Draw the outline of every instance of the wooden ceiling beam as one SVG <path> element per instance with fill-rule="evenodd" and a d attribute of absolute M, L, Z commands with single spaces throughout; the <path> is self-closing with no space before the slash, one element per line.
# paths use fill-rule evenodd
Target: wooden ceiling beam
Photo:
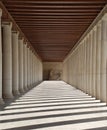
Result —
<path fill-rule="evenodd" d="M 88 16 L 86 15 L 82 16 L 82 15 L 71 16 L 71 17 L 66 15 L 64 16 L 50 16 L 52 15 L 48 16 L 40 16 L 42 15 L 37 16 L 33 16 L 33 17 L 29 15 L 30 16 L 25 15 L 27 16 L 16 15 L 12 15 L 16 20 L 16 18 L 19 19 L 23 19 L 21 18 L 26 19 L 26 18 L 31 19 L 36 19 L 40 18 L 44 19 L 42 18 L 46 19 L 50 19 L 54 18 L 55 19 L 59 18 L 60 19 L 69 19 L 82 18 L 82 19 L 87 18 L 95 18 L 96 15 L 92 15 Z"/>
<path fill-rule="evenodd" d="M 50 13 L 52 12 L 44 13 L 46 12 L 40 13 L 35 12 L 37 13 L 29 13 L 31 12 L 27 13 L 17 12 L 12 12 L 11 14 L 16 16 L 17 15 L 24 16 L 22 15 L 27 16 L 39 16 L 37 15 L 42 16 L 85 16 L 83 15 L 87 16 L 85 15 L 94 16 L 99 12 L 85 12 L 71 13 L 64 13 L 66 12 L 58 13 Z"/>
<path fill-rule="evenodd" d="M 62 22 L 63 21 L 70 22 L 68 21 L 73 22 L 78 22 L 76 21 L 81 22 L 83 22 L 88 21 L 86 22 L 94 20 L 91 18 L 92 19 L 88 18 L 84 18 L 80 19 L 81 18 L 77 19 L 78 18 L 72 19 L 59 19 L 61 18 L 57 19 L 59 18 L 55 19 L 40 19 L 42 18 L 38 19 L 30 19 L 26 18 L 28 19 L 20 18 L 22 19 L 17 19 L 17 22 L 34 22 L 32 21 L 37 22 L 43 21 L 41 22 L 48 22 L 46 21 L 50 22 L 54 21 L 52 22 L 56 21 L 54 22 Z"/>
<path fill-rule="evenodd" d="M 91 12 L 98 12 L 101 10 L 97 8 L 98 9 L 92 9 L 86 8 L 88 9 L 71 9 L 73 10 L 69 9 L 64 9 L 66 10 L 62 9 L 31 9 L 33 10 L 29 9 L 15 9 L 14 12 L 17 13 L 15 12 L 24 13 L 32 13 L 30 14 L 35 13 L 41 13 L 45 12 L 46 14 L 46 12 L 55 13 L 55 12 L 60 13 L 65 13 L 63 12 L 68 13 L 75 13 L 79 12 L 77 13 Z M 13 9 L 9 9 L 9 11 L 13 11 Z"/>
<path fill-rule="evenodd" d="M 33 22 L 27 21 L 17 21 L 17 23 L 28 24 L 33 24 L 31 25 L 36 24 L 54 24 L 52 23 L 57 24 L 75 24 L 73 23 L 77 24 L 80 23 L 78 24 L 84 23 L 88 23 L 89 25 L 90 21 L 37 21 L 39 22 L 35 21 L 31 21 Z"/>
<path fill-rule="evenodd" d="M 19 9 L 32 9 L 30 10 L 37 9 L 87 9 L 87 7 L 90 9 L 102 9 L 102 5 L 100 4 L 96 5 L 92 4 L 94 5 L 89 5 L 89 3 L 86 7 L 86 5 L 74 5 L 76 6 L 72 5 L 63 5 L 65 6 L 61 5 L 54 5 L 56 6 L 52 5 L 54 6 L 46 5 L 28 5 L 24 4 L 23 6 L 23 4 L 19 5 L 19 6 L 15 4 L 16 5 L 8 5 L 6 6 L 10 9 L 14 9 L 12 11 L 17 9 L 21 10 Z"/>
<path fill-rule="evenodd" d="M 23 0 L 14 0 L 14 3 L 13 0 L 8 0 L 10 1 L 4 0 L 2 0 L 6 3 L 13 4 L 17 4 L 15 3 L 19 4 L 23 3 L 28 4 L 41 4 L 39 5 L 43 4 L 50 5 L 51 3 L 51 5 L 55 4 L 59 5 L 57 4 L 103 4 L 107 1 L 105 0 L 96 0 L 98 1 L 94 0 L 75 0 L 77 1 L 73 0 L 65 0 L 67 1 L 63 0 L 49 0 L 51 1 L 47 0 L 25 0 L 27 1 Z"/>

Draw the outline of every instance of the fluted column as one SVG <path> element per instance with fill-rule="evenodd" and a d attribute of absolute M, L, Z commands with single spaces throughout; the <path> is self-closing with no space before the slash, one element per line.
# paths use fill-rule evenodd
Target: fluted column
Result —
<path fill-rule="evenodd" d="M 30 50 L 28 46 L 27 51 L 28 49 L 27 57 L 28 69 L 28 75 L 27 73 L 28 77 L 27 75 L 27 81 L 28 83 L 27 82 L 28 86 L 29 90 L 30 88 Z"/>
<path fill-rule="evenodd" d="M 87 56 L 86 47 L 87 43 L 86 45 L 86 38 L 84 41 L 84 92 L 87 93 L 87 88 L 86 87 L 87 83 L 86 85 L 87 79 L 87 72 L 86 67 L 87 63 L 86 59 L 87 61 Z"/>
<path fill-rule="evenodd" d="M 23 54 L 23 49 L 24 45 L 23 40 L 22 38 L 19 38 L 19 89 L 20 93 L 24 93 L 25 92 L 24 87 L 24 72 L 23 74 L 24 70 L 23 72 L 24 68 L 23 63 L 24 63 L 23 59 L 24 55 L 23 57 L 24 52 Z"/>
<path fill-rule="evenodd" d="M 93 51 L 94 37 L 94 32 L 95 31 L 91 30 L 90 35 L 91 35 L 90 44 L 90 94 L 92 97 L 93 93 Z"/>
<path fill-rule="evenodd" d="M 93 42 L 92 46 L 93 50 L 92 57 L 92 96 L 94 96 L 95 98 L 96 94 L 96 27 L 94 27 L 93 32 Z"/>
<path fill-rule="evenodd" d="M 28 90 L 27 85 L 27 44 L 24 44 L 24 88 L 26 92 Z"/>
<path fill-rule="evenodd" d="M 100 67 L 101 69 L 101 23 L 98 23 L 97 28 L 97 32 L 96 36 L 97 34 L 96 48 L 96 98 L 99 99 L 100 99 L 100 91 L 101 85 L 100 84 L 101 80 L 100 76 L 101 77 L 100 75 L 101 71 Z"/>
<path fill-rule="evenodd" d="M 26 42 L 26 88 L 28 91 L 28 46 Z"/>
<path fill-rule="evenodd" d="M 37 57 L 35 57 L 35 80 L 37 84 L 37 74 L 36 76 L 37 70 Z"/>
<path fill-rule="evenodd" d="M 33 88 L 34 86 L 34 53 L 32 53 L 32 78 Z"/>
<path fill-rule="evenodd" d="M 30 50 L 30 69 L 31 67 L 30 72 L 30 86 L 32 89 L 32 50 Z"/>
<path fill-rule="evenodd" d="M 88 38 L 88 94 L 90 94 L 90 35 L 88 34 L 89 35 Z"/>
<path fill-rule="evenodd" d="M 0 8 L 0 104 L 1 104 L 5 103 L 3 102 L 2 93 L 2 86 L 3 88 L 2 81 L 2 47 L 1 34 L 1 22 L 2 10 Z"/>
<path fill-rule="evenodd" d="M 2 39 L 3 43 L 3 97 L 6 98 L 13 98 L 12 89 L 12 33 L 11 31 L 12 27 L 12 23 L 8 22 L 4 22 L 2 28 L 3 26 L 3 41 Z"/>
<path fill-rule="evenodd" d="M 89 34 L 87 37 L 87 93 L 89 93 Z"/>
<path fill-rule="evenodd" d="M 31 83 L 33 88 L 33 50 L 31 53 L 31 76 L 32 74 L 31 78 Z"/>
<path fill-rule="evenodd" d="M 12 31 L 12 87 L 13 95 L 19 95 L 20 94 L 19 91 L 19 50 L 18 35 L 19 35 L 17 31 Z"/>
<path fill-rule="evenodd" d="M 106 83 L 107 75 L 106 73 L 107 69 L 106 71 L 107 67 L 106 65 L 107 61 L 107 14 L 102 18 L 101 23 L 101 85 L 100 83 L 101 87 L 101 100 L 106 102 L 106 97 L 107 99 L 106 95 L 107 91 L 106 93 L 107 89 L 107 81 Z"/>

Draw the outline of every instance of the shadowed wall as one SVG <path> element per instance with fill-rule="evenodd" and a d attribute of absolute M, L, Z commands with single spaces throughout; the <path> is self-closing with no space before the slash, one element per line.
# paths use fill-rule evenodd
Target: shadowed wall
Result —
<path fill-rule="evenodd" d="M 46 80 L 61 80 L 62 78 L 62 62 L 44 62 L 43 65 L 43 79 Z"/>

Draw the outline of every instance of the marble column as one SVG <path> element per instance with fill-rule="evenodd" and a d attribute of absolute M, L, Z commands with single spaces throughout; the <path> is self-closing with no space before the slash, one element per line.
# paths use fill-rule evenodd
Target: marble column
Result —
<path fill-rule="evenodd" d="M 1 33 L 1 22 L 2 10 L 0 8 L 0 104 L 4 104 L 2 96 L 2 86 L 3 88 L 2 83 L 2 46 Z"/>
<path fill-rule="evenodd" d="M 26 42 L 26 64 L 25 68 L 26 66 L 26 70 L 25 73 L 26 71 L 25 77 L 26 75 L 26 88 L 28 91 L 28 79 L 27 81 L 28 77 L 28 46 Z"/>
<path fill-rule="evenodd" d="M 19 48 L 18 37 L 19 33 L 16 31 L 12 31 L 12 91 L 14 96 L 19 95 L 20 95 L 19 90 Z"/>
<path fill-rule="evenodd" d="M 30 50 L 30 88 L 32 88 L 32 50 Z"/>
<path fill-rule="evenodd" d="M 35 72 L 36 74 L 35 70 L 36 71 L 35 65 L 36 66 L 35 62 L 36 56 L 34 58 L 34 84 L 36 85 Z"/>
<path fill-rule="evenodd" d="M 24 71 L 24 67 L 23 64 L 24 63 L 23 59 L 24 61 L 23 56 L 24 58 L 23 53 L 24 55 L 23 51 L 24 43 L 23 42 L 23 38 L 20 38 L 19 36 L 19 89 L 20 93 L 24 93 L 25 92 L 24 87 L 24 75 L 23 71 L 24 73 L 23 69 Z"/>
<path fill-rule="evenodd" d="M 31 82 L 33 88 L 33 50 L 31 53 Z"/>
<path fill-rule="evenodd" d="M 37 68 L 38 70 L 37 65 L 37 57 L 35 57 L 35 82 L 37 83 L 38 82 L 37 79 Z"/>
<path fill-rule="evenodd" d="M 27 78 L 27 82 L 29 90 L 30 88 L 30 50 L 28 46 L 27 51 L 28 49 L 27 58 L 28 67 L 27 71 L 28 69 L 28 73 L 27 76 L 28 74 Z"/>
<path fill-rule="evenodd" d="M 33 88 L 34 86 L 34 54 L 33 52 L 32 59 L 32 76 Z"/>
<path fill-rule="evenodd" d="M 93 32 L 93 42 L 92 49 L 93 47 L 92 60 L 92 96 L 96 97 L 96 27 L 94 27 Z"/>
<path fill-rule="evenodd" d="M 3 41 L 2 39 L 3 43 L 3 97 L 5 98 L 9 98 L 7 99 L 12 98 L 13 98 L 12 89 L 12 30 L 11 32 L 12 27 L 12 23 L 10 22 L 3 22 L 2 26 L 3 28 Z"/>
<path fill-rule="evenodd" d="M 107 59 L 107 14 L 102 18 L 101 23 L 101 85 L 100 83 L 101 87 L 101 101 L 107 102 L 106 101 L 107 96 L 106 98 L 107 91 L 106 93 L 107 89 L 107 84 L 106 79 L 107 81 L 107 76 L 106 72 L 107 70 L 106 69 L 107 65 L 106 67 Z"/>
<path fill-rule="evenodd" d="M 26 92 L 28 90 L 27 85 L 27 44 L 24 44 L 24 88 Z"/>
<path fill-rule="evenodd" d="M 101 77 L 100 79 L 101 75 L 100 77 L 101 69 L 100 70 L 101 65 L 101 23 L 98 23 L 97 26 L 97 32 L 96 36 L 97 34 L 96 48 L 96 98 L 99 99 L 100 99 L 100 91 L 101 85 L 100 87 Z"/>
<path fill-rule="evenodd" d="M 89 35 L 90 35 L 89 49 L 89 86 L 90 90 L 89 88 L 89 94 L 92 95 L 92 55 L 93 51 L 91 50 L 93 50 L 92 46 L 93 42 L 93 35 L 92 30 Z"/>
<path fill-rule="evenodd" d="M 89 46 L 90 42 L 89 41 L 89 35 L 88 33 L 87 40 L 87 91 L 88 95 L 90 91 L 89 84 L 89 63 L 90 55 L 90 51 L 89 48 L 90 50 Z"/>
<path fill-rule="evenodd" d="M 33 60 L 33 81 L 35 87 L 35 55 L 34 53 Z"/>
<path fill-rule="evenodd" d="M 86 85 L 87 81 L 87 67 L 86 69 L 87 61 L 87 56 L 86 47 L 87 43 L 86 45 L 86 38 L 84 41 L 84 61 L 85 59 L 84 64 L 84 68 L 85 66 L 84 71 L 85 71 L 84 74 L 84 90 L 85 88 L 84 92 L 87 93 L 87 88 L 86 87 L 87 83 Z"/>

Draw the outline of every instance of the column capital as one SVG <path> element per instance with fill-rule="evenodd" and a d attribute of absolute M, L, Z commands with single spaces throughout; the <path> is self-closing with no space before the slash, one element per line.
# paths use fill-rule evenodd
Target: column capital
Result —
<path fill-rule="evenodd" d="M 24 38 L 23 37 L 19 35 L 19 40 L 25 41 L 24 40 Z"/>
<path fill-rule="evenodd" d="M 2 22 L 2 27 L 4 27 L 5 25 L 9 25 L 12 29 L 12 22 Z"/>
<path fill-rule="evenodd" d="M 18 35 L 19 35 L 19 31 L 17 31 L 13 30 L 12 33 L 14 33 Z"/>
<path fill-rule="evenodd" d="M 96 31 L 97 30 L 97 26 L 96 25 L 93 29 L 93 31 Z"/>
<path fill-rule="evenodd" d="M 101 27 L 101 19 L 97 24 L 97 26 Z"/>
<path fill-rule="evenodd" d="M 2 9 L 0 7 L 0 18 L 2 15 Z"/>
<path fill-rule="evenodd" d="M 101 20 L 103 20 L 107 21 L 107 13 L 105 13 Z"/>

